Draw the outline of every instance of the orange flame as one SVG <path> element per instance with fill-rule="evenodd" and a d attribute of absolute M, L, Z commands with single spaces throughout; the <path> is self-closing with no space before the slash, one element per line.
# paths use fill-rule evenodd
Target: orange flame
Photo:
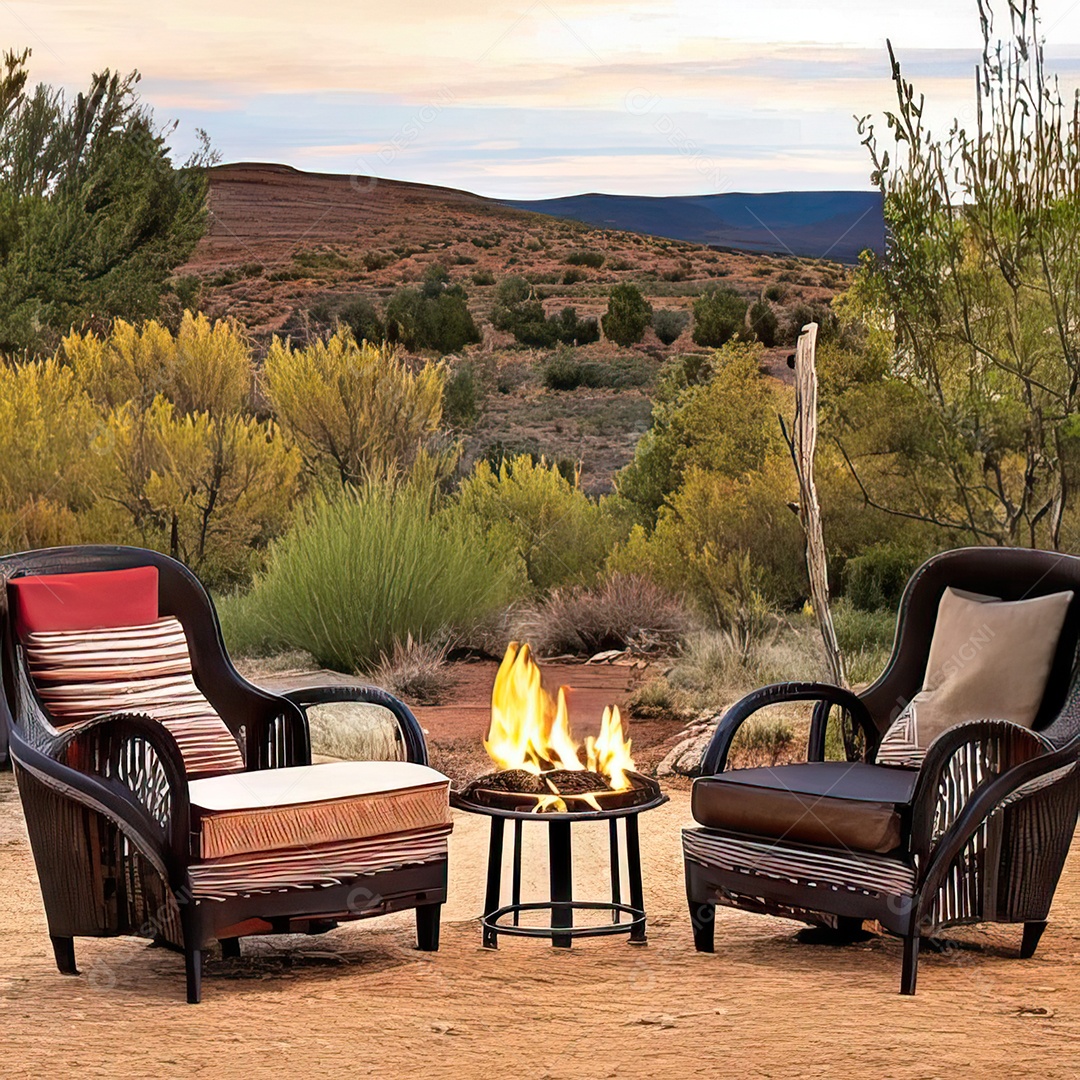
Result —
<path fill-rule="evenodd" d="M 554 769 L 575 770 L 589 769 L 608 777 L 614 790 L 623 790 L 631 786 L 626 774 L 634 765 L 617 707 L 605 709 L 599 736 L 586 738 L 586 765 L 578 757 L 578 745 L 571 734 L 565 687 L 560 687 L 555 702 L 543 687 L 540 669 L 533 659 L 529 645 L 511 642 L 496 676 L 492 697 L 491 722 L 484 746 L 490 758 L 501 770 L 520 769 L 538 775 Z"/>

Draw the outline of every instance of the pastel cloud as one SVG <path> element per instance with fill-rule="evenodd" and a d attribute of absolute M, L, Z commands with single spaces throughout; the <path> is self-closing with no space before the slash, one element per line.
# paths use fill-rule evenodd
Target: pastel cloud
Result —
<path fill-rule="evenodd" d="M 149 4 L 144 0 L 0 0 L 3 42 L 34 48 L 32 78 L 79 87 L 93 69 L 141 69 L 144 95 L 161 115 L 179 118 L 177 153 L 185 151 L 196 126 L 205 127 L 227 160 L 276 160 L 311 169 L 358 171 L 465 187 L 492 195 L 529 197 L 599 189 L 662 194 L 738 188 L 867 187 L 868 163 L 854 130 L 853 113 L 878 113 L 892 101 L 884 38 L 892 37 L 906 69 L 943 120 L 969 105 L 979 40 L 973 3 L 909 0 L 901 9 L 890 0 L 754 0 L 524 0 L 508 6 L 504 0 L 401 0 L 393 5 L 365 0 L 186 0 L 178 4 Z M 1079 79 L 1080 7 L 1071 0 L 1045 0 L 1041 7 L 1052 67 L 1063 74 L 1066 90 Z"/>

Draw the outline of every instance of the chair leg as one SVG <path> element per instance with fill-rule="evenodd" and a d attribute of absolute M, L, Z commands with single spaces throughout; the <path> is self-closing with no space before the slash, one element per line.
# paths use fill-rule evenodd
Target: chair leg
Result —
<path fill-rule="evenodd" d="M 416 907 L 417 948 L 422 951 L 434 952 L 439 950 L 441 904 L 430 904 Z"/>
<path fill-rule="evenodd" d="M 198 949 L 186 949 L 185 953 L 187 986 L 187 1000 L 189 1004 L 198 1004 L 201 1000 L 201 990 L 203 959 L 203 951 Z"/>
<path fill-rule="evenodd" d="M 1024 959 L 1032 958 L 1047 924 L 1045 921 L 1029 921 L 1024 924 L 1022 943 L 1020 949 L 1020 957 Z"/>
<path fill-rule="evenodd" d="M 232 937 L 230 938 L 224 938 L 220 940 L 221 951 L 223 959 L 237 959 L 241 958 L 241 946 L 239 937 Z"/>
<path fill-rule="evenodd" d="M 689 908 L 695 947 L 698 952 L 714 953 L 715 904 L 699 903 L 690 900 Z"/>
<path fill-rule="evenodd" d="M 65 936 L 50 936 L 56 964 L 60 973 L 68 975 L 79 975 L 76 965 L 73 937 Z"/>
<path fill-rule="evenodd" d="M 916 991 L 917 973 L 920 944 L 920 938 L 917 933 L 913 933 L 903 938 L 903 963 L 900 994 L 910 996 L 914 995 Z"/>

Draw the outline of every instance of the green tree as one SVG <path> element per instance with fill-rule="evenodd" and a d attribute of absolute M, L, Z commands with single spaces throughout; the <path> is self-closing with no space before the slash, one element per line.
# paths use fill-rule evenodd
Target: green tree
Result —
<path fill-rule="evenodd" d="M 118 316 L 135 320 L 155 315 L 171 271 L 187 258 L 205 227 L 206 165 L 215 159 L 205 144 L 181 169 L 173 166 L 166 140 L 176 125 L 160 128 L 136 92 L 138 72 L 124 77 L 106 70 L 92 77 L 90 89 L 69 100 L 62 90 L 43 85 L 27 93 L 26 52 L 5 54 L 0 79 L 0 352 L 50 350 L 71 327 L 91 320 Z"/>
<path fill-rule="evenodd" d="M 883 259 L 867 258 L 856 280 L 849 307 L 872 329 L 892 336 L 890 355 L 881 377 L 835 402 L 839 438 L 868 504 L 978 542 L 1061 546 L 1074 473 L 1073 421 L 1080 408 L 1080 245 L 1080 97 L 1066 102 L 1045 70 L 1035 6 L 1030 0 L 1009 0 L 1008 40 L 997 38 L 990 4 L 978 2 L 984 39 L 973 124 L 954 121 L 943 138 L 929 130 L 924 99 L 913 90 L 889 46 L 898 106 L 886 118 L 893 145 L 885 149 L 868 117 L 859 122 L 882 194 L 890 241 Z"/>
<path fill-rule="evenodd" d="M 652 307 L 645 299 L 638 287 L 630 283 L 622 283 L 612 287 L 607 310 L 601 321 L 604 334 L 608 339 L 624 347 L 640 342 L 652 318 Z"/>
<path fill-rule="evenodd" d="M 694 325 L 692 336 L 695 344 L 716 348 L 725 344 L 744 328 L 747 314 L 747 303 L 734 289 L 723 288 L 710 291 L 695 300 L 693 307 Z"/>

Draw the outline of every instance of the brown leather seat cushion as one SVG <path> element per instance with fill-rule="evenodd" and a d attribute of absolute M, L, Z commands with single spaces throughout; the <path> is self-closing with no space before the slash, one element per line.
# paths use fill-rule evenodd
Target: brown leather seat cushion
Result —
<path fill-rule="evenodd" d="M 917 770 L 844 762 L 826 762 L 734 770 L 694 781 L 691 810 L 696 821 L 707 828 L 753 834 L 771 838 L 875 852 L 890 852 L 901 844 L 901 822 L 899 809 L 910 802 L 918 774 Z"/>

